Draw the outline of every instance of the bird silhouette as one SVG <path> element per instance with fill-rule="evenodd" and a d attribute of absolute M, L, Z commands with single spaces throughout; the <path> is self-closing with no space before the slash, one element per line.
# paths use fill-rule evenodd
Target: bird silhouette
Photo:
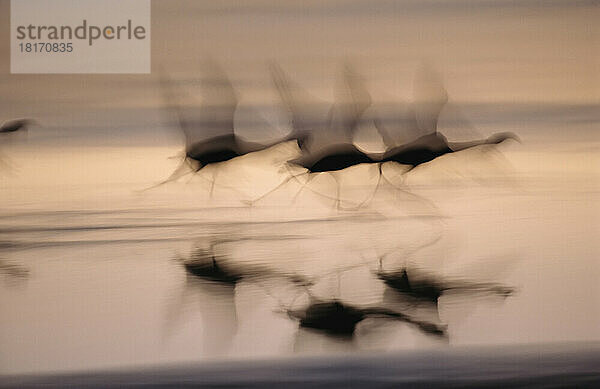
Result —
<path fill-rule="evenodd" d="M 336 196 L 333 197 L 311 190 L 319 195 L 335 200 L 337 207 L 341 209 L 340 183 L 336 173 L 356 165 L 377 163 L 379 162 L 358 148 L 354 143 L 354 135 L 361 117 L 371 104 L 371 97 L 365 86 L 363 77 L 356 72 L 348 61 L 342 68 L 341 76 L 336 84 L 335 93 L 336 101 L 325 114 L 311 111 L 311 107 L 322 107 L 323 103 L 317 101 L 291 81 L 277 64 L 272 66 L 275 82 L 281 98 L 290 112 L 293 129 L 303 141 L 301 145 L 302 153 L 300 157 L 287 161 L 288 178 L 273 189 L 252 202 L 261 200 L 284 185 L 293 180 L 297 181 L 301 186 L 294 199 L 306 188 L 310 189 L 309 183 L 321 174 L 329 174 L 336 182 Z M 299 168 L 303 171 L 296 175 L 292 168 Z M 306 176 L 305 183 L 298 179 L 302 176 Z"/>
<path fill-rule="evenodd" d="M 194 115 L 186 115 L 174 90 L 173 83 L 163 71 L 161 77 L 161 88 L 168 107 L 175 113 L 179 129 L 183 132 L 185 139 L 184 155 L 179 165 L 168 178 L 149 188 L 153 188 L 178 179 L 185 175 L 198 172 L 207 166 L 213 165 L 217 168 L 219 164 L 250 153 L 263 150 L 284 142 L 295 140 L 301 145 L 305 137 L 298 132 L 294 131 L 282 138 L 267 142 L 252 142 L 245 139 L 235 133 L 234 119 L 238 104 L 238 97 L 231 82 L 219 65 L 212 61 L 208 61 L 205 67 L 205 75 L 201 84 L 202 96 L 202 105 L 194 108 Z M 211 197 L 215 186 L 218 170 L 214 168 L 210 190 Z"/>
<path fill-rule="evenodd" d="M 289 163 L 305 168 L 310 173 L 319 173 L 339 171 L 351 166 L 374 161 L 368 155 L 360 150 L 354 145 L 353 140 L 357 125 L 362 115 L 371 104 L 371 97 L 365 87 L 363 78 L 353 68 L 350 63 L 345 62 L 342 68 L 341 76 L 337 81 L 335 89 L 335 102 L 327 112 L 327 117 L 320 121 L 322 128 L 313 128 L 307 135 L 308 141 L 302 149 L 303 153 L 301 157 L 289 161 Z M 296 119 L 301 115 L 298 113 L 293 114 L 294 122 L 306 123 L 306 119 Z M 308 132 L 303 125 L 297 131 L 304 134 Z M 308 106 L 317 106 L 317 103 L 313 103 Z"/>
<path fill-rule="evenodd" d="M 149 188 L 153 188 L 175 180 L 187 174 L 198 172 L 205 167 L 227 161 L 252 151 L 261 149 L 260 145 L 245 141 L 234 133 L 234 116 L 238 100 L 232 85 L 224 72 L 216 63 L 209 61 L 204 66 L 205 73 L 201 83 L 202 99 L 202 105 L 195 108 L 195 119 L 190 119 L 185 113 L 179 101 L 179 97 L 175 92 L 171 81 L 163 70 L 161 77 L 161 89 L 167 105 L 176 115 L 179 129 L 183 132 L 185 139 L 184 155 L 179 165 L 167 179 Z M 214 188 L 216 170 L 214 171 L 211 187 L 211 195 Z"/>
<path fill-rule="evenodd" d="M 31 119 L 16 119 L 12 120 L 6 121 L 0 126 L 0 134 L 5 133 L 12 133 L 18 131 L 27 131 L 29 127 L 35 123 L 35 121 Z"/>
<path fill-rule="evenodd" d="M 519 141 L 518 135 L 510 132 L 497 133 L 485 139 L 481 139 L 465 142 L 448 142 L 447 138 L 438 131 L 438 122 L 441 111 L 448 102 L 448 95 L 439 76 L 427 64 L 421 64 L 416 73 L 413 88 L 413 107 L 405 110 L 409 128 L 404 127 L 401 131 L 424 134 L 407 143 L 397 144 L 392 134 L 381 120 L 376 120 L 375 124 L 387 148 L 380 159 L 381 162 L 395 162 L 409 166 L 409 170 L 420 165 L 431 161 L 446 154 L 458 152 L 477 146 L 499 144 L 509 139 Z"/>
<path fill-rule="evenodd" d="M 194 109 L 194 115 L 187 115 L 180 103 L 179 94 L 175 92 L 173 83 L 166 73 L 162 70 L 160 81 L 162 94 L 168 108 L 175 113 L 179 130 L 183 133 L 185 140 L 183 156 L 179 165 L 168 178 L 148 189 L 156 187 L 175 180 L 185 175 L 199 172 L 203 168 L 210 165 L 216 165 L 253 151 L 261 150 L 262 146 L 256 143 L 246 141 L 234 133 L 234 116 L 238 101 L 235 91 L 230 81 L 219 65 L 209 60 L 204 67 L 204 76 L 201 82 L 202 104 Z M 214 184 L 217 174 L 215 169 L 211 183 L 211 195 L 214 188 Z"/>
<path fill-rule="evenodd" d="M 33 119 L 16 119 L 5 121 L 0 127 L 0 143 L 4 140 L 9 140 L 12 134 L 26 132 L 27 132 L 30 127 L 36 123 Z M 4 168 L 9 172 L 13 170 L 14 168 L 10 161 L 9 157 L 3 157 L 0 152 L 0 168 Z"/>

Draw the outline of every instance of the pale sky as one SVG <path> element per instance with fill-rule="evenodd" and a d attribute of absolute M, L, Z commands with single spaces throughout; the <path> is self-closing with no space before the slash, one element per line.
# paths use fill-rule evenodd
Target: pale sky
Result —
<path fill-rule="evenodd" d="M 221 62 L 246 96 L 254 98 L 256 90 L 270 88 L 264 62 L 274 59 L 317 96 L 330 100 L 334 74 L 341 59 L 351 58 L 367 78 L 375 99 L 388 100 L 410 97 L 410 85 L 416 64 L 423 59 L 434 63 L 444 77 L 448 91 L 453 101 L 506 103 L 534 102 L 585 103 L 600 101 L 599 29 L 600 9 L 595 1 L 505 1 L 387 0 L 374 2 L 365 0 L 318 2 L 314 1 L 295 2 L 261 1 L 204 1 L 173 0 L 152 2 L 152 62 L 154 69 L 162 66 L 179 77 L 199 78 L 197 61 L 209 55 Z M 0 0 L 0 54 L 0 117 L 57 115 L 86 108 L 113 106 L 120 108 L 157 106 L 159 102 L 158 89 L 153 76 L 97 75 L 9 75 L 9 0 Z"/>

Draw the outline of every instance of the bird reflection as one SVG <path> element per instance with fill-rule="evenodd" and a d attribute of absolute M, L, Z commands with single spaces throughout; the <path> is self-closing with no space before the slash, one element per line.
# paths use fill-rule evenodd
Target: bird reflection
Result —
<path fill-rule="evenodd" d="M 408 268 L 403 268 L 397 271 L 389 272 L 381 271 L 377 272 L 378 277 L 389 287 L 401 294 L 413 298 L 418 301 L 437 305 L 440 297 L 447 292 L 466 294 L 478 293 L 491 294 L 506 297 L 514 293 L 514 289 L 503 285 L 491 283 L 481 283 L 458 280 L 449 280 L 437 279 L 430 275 L 425 274 L 416 270 L 410 270 L 410 278 Z"/>
<path fill-rule="evenodd" d="M 216 249 L 221 244 L 240 241 L 245 239 L 238 237 L 231 237 L 229 238 L 221 238 L 212 240 L 207 248 L 201 247 L 195 247 L 192 252 L 189 258 L 179 258 L 187 273 L 201 279 L 221 283 L 234 285 L 240 281 L 247 280 L 257 282 L 275 278 L 284 280 L 300 287 L 305 287 L 311 285 L 311 281 L 299 274 L 293 274 L 280 271 L 271 267 L 257 264 L 236 264 L 224 255 L 218 255 Z"/>
<path fill-rule="evenodd" d="M 217 261 L 215 253 L 201 248 L 196 248 L 192 253 L 189 260 L 185 260 L 183 264 L 186 270 L 189 274 L 205 280 L 234 285 L 243 278 L 240 273 L 228 268 L 221 266 Z"/>
<path fill-rule="evenodd" d="M 298 322 L 299 329 L 296 335 L 296 342 L 295 349 L 305 348 L 305 342 L 311 343 L 317 334 L 333 339 L 335 344 L 339 345 L 343 342 L 354 342 L 357 326 L 369 319 L 368 324 L 361 327 L 361 334 L 368 333 L 370 327 L 379 325 L 382 321 L 387 322 L 393 321 L 405 323 L 415 328 L 424 335 L 446 339 L 446 326 L 429 321 L 418 319 L 403 311 L 387 308 L 380 304 L 357 305 L 344 301 L 338 297 L 328 298 L 317 297 L 313 295 L 311 287 L 319 281 L 313 279 L 313 285 L 305 287 L 305 297 L 307 297 L 303 303 L 297 304 L 295 299 L 284 311 L 290 319 Z M 340 274 L 351 267 L 344 269 L 337 269 L 338 296 L 340 292 Z"/>
<path fill-rule="evenodd" d="M 190 274 L 186 274 L 185 281 L 179 294 L 169 303 L 166 326 L 164 336 L 170 338 L 176 330 L 182 326 L 185 319 L 196 312 L 200 312 L 201 321 L 199 329 L 203 351 L 211 355 L 221 355 L 227 352 L 238 329 L 238 320 L 235 302 L 235 284 L 226 283 L 201 279 Z"/>
<path fill-rule="evenodd" d="M 181 316 L 180 311 L 189 305 L 190 300 L 202 300 L 203 328 L 204 345 L 215 341 L 213 331 L 219 332 L 219 347 L 222 351 L 230 343 L 225 343 L 224 339 L 232 339 L 237 327 L 236 302 L 236 289 L 240 282 L 250 283 L 259 287 L 279 304 L 281 310 L 288 318 L 297 322 L 299 328 L 295 338 L 298 346 L 308 337 L 306 330 L 337 339 L 333 342 L 352 341 L 358 324 L 368 319 L 377 321 L 394 321 L 406 323 L 426 335 L 441 338 L 446 338 L 445 326 L 432 322 L 418 319 L 403 311 L 388 308 L 381 305 L 358 306 L 336 298 L 315 297 L 311 289 L 318 283 L 328 278 L 329 273 L 325 273 L 311 279 L 299 274 L 283 273 L 271 267 L 251 264 L 237 264 L 223 255 L 217 255 L 215 249 L 221 243 L 231 241 L 234 237 L 213 240 L 207 248 L 201 247 L 194 248 L 189 258 L 179 258 L 186 272 L 186 282 L 177 308 L 170 313 L 170 328 Z M 344 269 L 336 269 L 330 273 L 337 273 L 339 295 L 339 274 L 347 270 L 365 264 L 357 264 Z M 302 303 L 296 303 L 301 295 L 308 299 Z M 227 336 L 221 336 L 224 330 Z M 213 306 L 218 302 L 219 307 Z"/>
<path fill-rule="evenodd" d="M 253 283 L 265 288 L 266 282 L 271 279 L 278 279 L 296 288 L 302 285 L 310 285 L 310 282 L 300 275 L 282 273 L 270 267 L 250 264 L 241 266 L 231 263 L 225 255 L 217 255 L 215 249 L 219 244 L 230 241 L 235 238 L 214 239 L 207 247 L 198 246 L 194 248 L 188 258 L 177 258 L 184 268 L 186 273 L 186 281 L 179 297 L 171 304 L 167 314 L 167 335 L 171 334 L 184 318 L 182 314 L 193 308 L 192 303 L 197 303 L 202 313 L 202 338 L 204 347 L 212 354 L 221 354 L 227 351 L 237 331 L 238 325 L 238 319 L 236 305 L 236 296 L 237 286 L 242 282 Z"/>
<path fill-rule="evenodd" d="M 409 315 L 384 308 L 376 307 L 359 308 L 342 302 L 337 300 L 326 301 L 322 300 L 314 300 L 307 308 L 300 310 L 289 310 L 288 315 L 293 319 L 299 320 L 300 327 L 313 329 L 322 331 L 333 336 L 352 337 L 358 323 L 369 317 L 373 317 L 385 319 L 401 321 L 415 326 L 420 330 L 428 335 L 441 336 L 446 336 L 444 328 L 435 324 L 412 319 Z"/>
<path fill-rule="evenodd" d="M 10 261 L 0 259 L 0 275 L 2 275 L 6 284 L 10 286 L 16 285 L 21 283 L 29 278 L 30 273 L 29 269 L 17 263 Z"/>
<path fill-rule="evenodd" d="M 186 272 L 184 284 L 178 296 L 173 299 L 168 307 L 165 336 L 170 337 L 176 329 L 180 327 L 187 314 L 195 312 L 201 312 L 201 334 L 203 350 L 211 355 L 221 355 L 227 352 L 238 329 L 238 321 L 235 303 L 235 291 L 236 283 L 242 278 L 220 268 L 214 255 L 210 252 L 197 247 L 192 253 L 189 259 L 183 260 L 183 265 Z"/>

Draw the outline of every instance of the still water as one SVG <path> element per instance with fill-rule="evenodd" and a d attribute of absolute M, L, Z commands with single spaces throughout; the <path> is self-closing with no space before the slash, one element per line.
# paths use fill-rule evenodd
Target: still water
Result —
<path fill-rule="evenodd" d="M 146 191 L 140 191 L 168 175 L 177 162 L 166 158 L 178 152 L 178 147 L 61 147 L 35 138 L 35 131 L 26 142 L 15 142 L 4 154 L 17 169 L 4 173 L 0 193 L 3 206 L 0 216 L 0 365 L 2 374 L 105 369 L 155 364 L 374 351 L 423 350 L 461 346 L 519 344 L 600 340 L 598 210 L 598 144 L 588 139 L 544 142 L 525 135 L 522 144 L 509 143 L 488 154 L 477 150 L 445 156 L 411 171 L 402 183 L 409 193 L 381 185 L 372 196 L 377 180 L 368 167 L 360 166 L 344 173 L 340 196 L 348 203 L 369 200 L 360 209 L 339 209 L 332 200 L 336 189 L 325 177 L 297 195 L 299 184 L 293 183 L 252 206 L 245 203 L 277 185 L 286 174 L 272 164 L 298 153 L 295 144 L 283 144 L 226 165 L 211 198 L 207 181 L 196 176 Z M 386 306 L 447 328 L 446 337 L 433 337 L 407 322 L 369 317 L 359 323 L 353 337 L 343 338 L 304 328 L 287 313 L 311 299 L 339 301 L 357 307 Z M 499 284 L 515 290 L 509 297 L 485 293 L 447 293 L 440 298 L 438 308 L 399 303 L 390 298 L 390 290 L 376 275 L 378 270 L 393 270 L 404 266 L 440 279 Z M 232 284 L 207 281 L 187 273 L 183 264 L 195 250 L 210 250 L 220 263 L 236 269 L 253 269 L 254 275 Z M 288 280 L 290 275 L 311 279 L 310 296 Z M 393 165 L 385 173 L 394 178 Z"/>

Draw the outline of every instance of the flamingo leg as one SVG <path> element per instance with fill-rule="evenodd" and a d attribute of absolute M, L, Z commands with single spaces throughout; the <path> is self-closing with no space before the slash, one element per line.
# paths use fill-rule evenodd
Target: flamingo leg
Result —
<path fill-rule="evenodd" d="M 212 180 L 210 189 L 209 194 L 209 196 L 212 200 L 215 185 L 216 179 L 218 175 L 218 170 L 216 166 L 215 165 L 212 176 Z"/>
<path fill-rule="evenodd" d="M 165 184 L 176 180 L 189 174 L 197 173 L 197 170 L 192 169 L 188 171 L 188 167 L 191 167 L 189 162 L 186 157 L 171 174 L 168 178 L 156 184 L 141 190 L 138 192 L 144 192 L 148 190 L 156 188 Z"/>
<path fill-rule="evenodd" d="M 341 205 L 341 186 L 338 177 L 332 172 L 330 172 L 331 177 L 335 180 L 336 184 L 336 202 L 335 202 L 337 211 L 338 210 L 343 210 L 342 206 Z"/>
<path fill-rule="evenodd" d="M 415 194 L 392 183 L 386 176 L 383 170 L 383 166 L 381 166 L 381 177 L 393 188 L 399 192 L 404 194 L 420 203 L 424 203 L 429 209 L 434 211 L 437 214 L 439 214 L 439 210 L 434 203 L 427 199 L 421 196 Z"/>
<path fill-rule="evenodd" d="M 295 175 L 289 171 L 289 169 L 286 164 L 286 168 L 287 168 L 290 175 L 287 177 L 279 184 L 274 188 L 268 191 L 262 195 L 258 197 L 253 200 L 246 202 L 250 205 L 252 205 L 257 202 L 262 200 L 268 196 L 284 186 L 289 182 L 292 180 L 298 180 L 298 176 L 304 175 L 309 173 L 305 172 Z"/>
<path fill-rule="evenodd" d="M 292 204 L 294 204 L 299 196 L 312 180 L 317 177 L 319 173 L 315 174 L 312 174 L 308 173 L 308 177 L 306 181 L 301 187 L 298 191 L 294 196 L 293 199 Z"/>

